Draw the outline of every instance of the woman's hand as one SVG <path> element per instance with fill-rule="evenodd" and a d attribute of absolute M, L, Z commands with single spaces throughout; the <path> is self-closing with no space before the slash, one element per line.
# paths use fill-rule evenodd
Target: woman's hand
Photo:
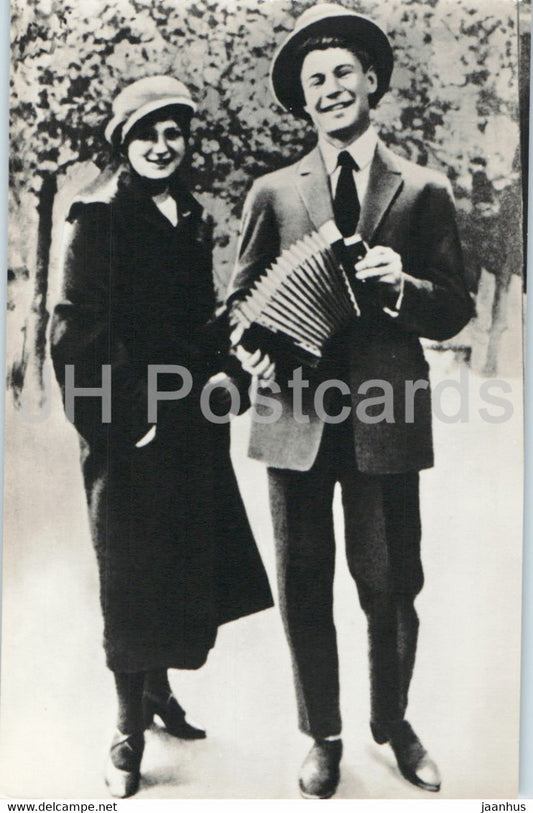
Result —
<path fill-rule="evenodd" d="M 264 353 L 259 349 L 252 352 L 247 351 L 240 343 L 244 330 L 242 326 L 237 326 L 233 331 L 230 338 L 231 344 L 244 371 L 256 378 L 259 384 L 266 384 L 272 382 L 275 378 L 275 362 L 271 360 L 268 354 Z"/>
<path fill-rule="evenodd" d="M 205 386 L 209 391 L 209 403 L 211 411 L 218 417 L 224 417 L 230 414 L 237 415 L 241 414 L 241 405 L 242 395 L 239 391 L 233 379 L 226 372 L 222 371 L 211 376 Z M 237 397 L 234 403 L 234 396 Z"/>
<path fill-rule="evenodd" d="M 155 439 L 156 435 L 156 426 L 154 423 L 149 429 L 143 437 L 139 441 L 135 443 L 135 448 L 141 448 L 149 444 Z"/>

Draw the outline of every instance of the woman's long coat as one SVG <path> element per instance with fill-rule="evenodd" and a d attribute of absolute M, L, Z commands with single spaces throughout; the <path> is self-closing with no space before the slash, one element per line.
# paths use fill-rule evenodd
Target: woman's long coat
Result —
<path fill-rule="evenodd" d="M 214 308 L 209 226 L 199 203 L 177 182 L 171 191 L 178 204 L 179 224 L 174 228 L 155 205 L 141 182 L 125 170 L 100 178 L 71 206 L 65 239 L 63 300 L 55 307 L 51 337 L 54 368 L 65 397 L 65 365 L 73 365 L 75 388 L 102 387 L 102 364 L 111 366 L 111 423 L 102 423 L 102 397 L 75 396 L 73 421 L 80 435 L 82 467 L 93 539 L 99 568 L 107 665 L 118 672 L 162 668 L 199 668 L 206 658 L 221 623 L 270 607 L 272 600 L 267 578 L 253 539 L 230 462 L 228 425 L 206 421 L 199 408 L 200 391 L 210 376 L 220 370 L 222 361 L 217 341 L 205 327 Z M 182 365 L 192 374 L 192 390 L 186 398 L 159 401 L 156 439 L 139 449 L 135 444 L 146 434 L 148 365 Z M 177 374 L 158 374 L 158 391 L 179 389 L 183 381 Z"/>

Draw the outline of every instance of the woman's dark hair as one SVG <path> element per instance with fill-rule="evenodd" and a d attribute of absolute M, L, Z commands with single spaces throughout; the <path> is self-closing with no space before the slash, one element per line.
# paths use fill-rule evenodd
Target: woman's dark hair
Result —
<path fill-rule="evenodd" d="M 295 63 L 298 76 L 300 76 L 304 59 L 311 52 L 315 50 L 326 50 L 332 48 L 342 48 L 352 53 L 360 62 L 364 72 L 366 73 L 370 67 L 374 66 L 375 60 L 371 53 L 367 50 L 362 42 L 360 43 L 355 40 L 346 38 L 341 35 L 314 35 L 306 38 L 297 48 L 295 54 Z M 370 107 L 374 108 L 378 102 L 375 98 L 375 94 L 370 94 L 369 99 Z M 301 88 L 301 102 L 300 107 L 303 112 L 304 100 L 303 90 Z"/>
<path fill-rule="evenodd" d="M 113 144 L 115 152 L 120 156 L 124 156 L 127 152 L 128 147 L 132 140 L 138 137 L 140 131 L 157 123 L 169 119 L 174 120 L 179 127 L 187 143 L 189 141 L 191 128 L 192 110 L 188 107 L 184 105 L 168 105 L 144 116 L 132 126 L 131 130 L 127 134 L 123 142 L 121 139 L 121 127 L 117 128 L 113 136 Z"/>

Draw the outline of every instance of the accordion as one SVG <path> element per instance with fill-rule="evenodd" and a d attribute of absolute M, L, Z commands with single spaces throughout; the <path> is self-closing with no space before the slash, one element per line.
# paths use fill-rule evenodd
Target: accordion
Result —
<path fill-rule="evenodd" d="M 328 221 L 317 231 L 307 235 L 282 252 L 253 285 L 245 298 L 234 304 L 231 314 L 232 326 L 240 325 L 244 330 L 241 342 L 245 348 L 251 351 L 259 347 L 275 357 L 282 349 L 297 361 L 315 367 L 325 355 L 327 346 L 332 338 L 347 327 L 361 313 L 355 291 L 358 284 L 355 279 L 354 264 L 366 254 L 367 247 L 359 236 L 343 239 L 333 221 Z"/>

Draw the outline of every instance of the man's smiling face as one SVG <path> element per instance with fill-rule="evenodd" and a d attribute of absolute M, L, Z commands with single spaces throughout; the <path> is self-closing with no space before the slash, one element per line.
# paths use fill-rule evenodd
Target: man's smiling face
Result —
<path fill-rule="evenodd" d="M 333 47 L 322 50 L 314 50 L 307 54 L 303 61 L 300 77 L 305 99 L 305 110 L 311 118 L 317 130 L 332 142 L 348 144 L 363 133 L 369 125 L 369 97 L 377 88 L 377 74 L 372 66 L 365 72 L 358 58 L 349 50 L 339 47 Z"/>

